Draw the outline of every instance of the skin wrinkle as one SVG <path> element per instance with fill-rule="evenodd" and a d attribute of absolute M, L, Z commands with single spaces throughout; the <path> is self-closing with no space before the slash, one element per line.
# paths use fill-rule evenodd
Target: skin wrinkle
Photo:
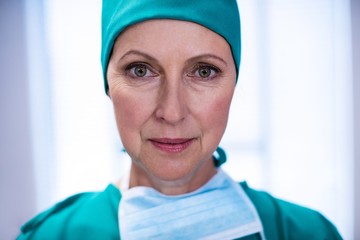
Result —
<path fill-rule="evenodd" d="M 158 63 L 155 57 L 145 53 L 138 50 L 129 50 L 119 58 L 118 62 L 120 62 L 130 55 L 139 55 L 152 61 Z M 227 66 L 227 65 L 226 61 L 219 57 L 215 55 L 208 53 L 209 54 L 204 54 L 197 56 L 195 56 L 186 61 L 187 62 L 196 62 L 198 58 L 199 59 L 215 59 L 219 61 L 220 61 Z"/>
<path fill-rule="evenodd" d="M 149 186 L 165 194 L 172 195 L 182 194 L 195 190 L 207 182 L 217 172 L 212 160 L 212 155 L 219 143 L 226 127 L 229 109 L 235 86 L 236 71 L 235 65 L 229 45 L 221 36 L 195 23 L 173 20 L 150 20 L 130 27 L 119 36 L 114 46 L 107 73 L 107 78 L 109 82 L 109 95 L 113 102 L 116 120 L 120 136 L 125 147 L 132 160 L 130 176 L 130 187 L 139 186 Z M 164 151 L 156 147 L 151 140 L 156 138 L 185 139 L 192 139 L 191 144 L 187 147 L 176 153 Z M 150 67 L 152 73 L 145 73 L 145 77 L 135 76 L 127 70 L 133 64 L 139 63 Z M 196 70 L 200 63 L 210 67 L 214 66 L 221 71 L 211 70 L 212 78 L 206 79 L 201 78 Z"/>

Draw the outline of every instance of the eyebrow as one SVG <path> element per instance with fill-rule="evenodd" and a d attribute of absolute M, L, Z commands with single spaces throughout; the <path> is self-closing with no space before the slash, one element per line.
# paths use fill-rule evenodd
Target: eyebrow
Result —
<path fill-rule="evenodd" d="M 221 62 L 227 66 L 227 62 L 222 58 L 213 54 L 207 53 L 205 54 L 201 54 L 197 56 L 195 56 L 187 60 L 186 62 L 198 61 L 202 59 L 213 59 L 217 60 Z M 154 57 L 146 53 L 136 50 L 130 50 L 125 53 L 125 54 L 121 56 L 120 61 L 130 55 L 138 55 L 148 59 L 155 62 L 158 62 L 158 60 Z"/>
<path fill-rule="evenodd" d="M 213 54 L 200 54 L 200 55 L 193 57 L 186 61 L 189 62 L 194 61 L 198 61 L 202 59 L 213 59 L 217 60 L 221 62 L 226 66 L 228 65 L 226 61 L 220 57 Z"/>
<path fill-rule="evenodd" d="M 153 61 L 158 62 L 156 58 L 151 56 L 151 55 L 145 53 L 137 50 L 130 50 L 128 51 L 122 56 L 121 57 L 119 60 L 123 60 L 125 58 L 130 55 L 138 55 Z"/>

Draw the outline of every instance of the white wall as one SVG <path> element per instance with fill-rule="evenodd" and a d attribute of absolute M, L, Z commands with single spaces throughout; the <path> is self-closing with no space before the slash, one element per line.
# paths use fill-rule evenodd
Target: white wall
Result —
<path fill-rule="evenodd" d="M 13 239 L 18 235 L 20 226 L 29 218 L 36 213 L 36 202 L 33 159 L 31 140 L 30 116 L 29 93 L 29 85 L 27 72 L 25 12 L 24 1 L 20 0 L 12 1 L 0 1 L 0 113 L 0 214 L 0 239 Z"/>
<path fill-rule="evenodd" d="M 351 221 L 353 214 L 352 188 L 353 150 L 352 133 L 353 135 L 352 102 L 351 27 L 350 16 L 350 1 L 337 0 L 329 1 L 278 1 L 269 1 L 267 21 L 268 31 L 267 45 L 269 50 L 267 57 L 270 100 L 269 106 L 270 112 L 269 156 L 270 162 L 269 166 L 271 187 L 272 192 L 281 197 L 319 210 L 334 222 L 346 239 L 350 239 L 353 231 Z"/>
<path fill-rule="evenodd" d="M 360 1 L 356 0 L 351 0 L 352 16 L 352 35 L 353 57 L 353 83 L 354 105 L 354 157 L 354 168 L 353 172 L 354 176 L 354 239 L 358 239 L 360 236 L 360 207 L 358 203 L 360 202 L 360 142 L 360 67 L 360 5 Z"/>

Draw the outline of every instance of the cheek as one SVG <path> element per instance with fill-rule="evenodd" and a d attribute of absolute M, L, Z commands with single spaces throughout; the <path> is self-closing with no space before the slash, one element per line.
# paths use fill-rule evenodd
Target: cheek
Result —
<path fill-rule="evenodd" d="M 215 139 L 219 138 L 219 142 L 225 130 L 227 123 L 229 112 L 229 110 L 233 94 L 233 91 L 227 91 L 227 94 L 222 93 L 216 94 L 209 100 L 208 99 L 208 104 L 203 104 L 199 109 L 199 116 L 201 117 L 202 127 L 204 127 L 205 133 L 210 133 L 214 135 Z"/>
<path fill-rule="evenodd" d="M 142 128 L 151 115 L 151 107 L 149 107 L 149 104 L 144 105 L 144 96 L 138 96 L 127 91 L 119 91 L 117 94 L 113 94 L 112 98 L 115 115 L 118 128 L 121 139 L 126 149 L 137 147 L 141 139 L 141 132 Z M 146 101 L 149 103 L 149 100 Z"/>
<path fill-rule="evenodd" d="M 231 98 L 225 98 L 227 99 L 223 99 L 214 103 L 212 112 L 211 113 L 211 118 L 214 123 L 219 125 L 219 127 L 221 127 L 225 129 L 227 123 L 229 111 L 230 104 L 231 102 Z"/>

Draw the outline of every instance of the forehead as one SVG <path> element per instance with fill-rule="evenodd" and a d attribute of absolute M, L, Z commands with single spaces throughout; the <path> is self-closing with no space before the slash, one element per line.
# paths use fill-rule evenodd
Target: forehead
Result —
<path fill-rule="evenodd" d="M 129 50 L 129 48 L 138 47 L 145 48 L 149 51 L 154 51 L 158 53 L 167 53 L 179 51 L 184 52 L 188 51 L 194 54 L 198 52 L 202 53 L 205 51 L 224 55 L 229 54 L 231 55 L 231 50 L 229 44 L 222 36 L 203 26 L 196 23 L 186 21 L 165 19 L 157 19 L 155 20 L 149 20 L 130 26 L 119 35 L 114 46 L 114 51 Z"/>

